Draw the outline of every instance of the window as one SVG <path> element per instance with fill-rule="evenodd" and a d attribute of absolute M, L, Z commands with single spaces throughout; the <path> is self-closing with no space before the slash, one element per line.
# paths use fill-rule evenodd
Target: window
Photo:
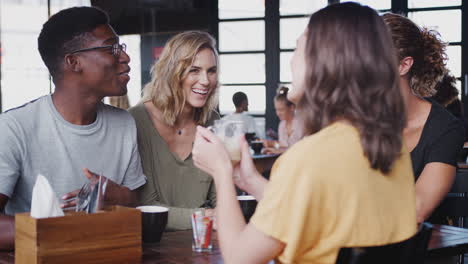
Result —
<path fill-rule="evenodd" d="M 296 40 L 305 28 L 308 21 L 308 17 L 314 12 L 324 7 L 330 2 L 344 2 L 348 0 L 335 1 L 323 0 L 274 0 L 270 1 L 256 0 L 219 0 L 219 48 L 221 56 L 220 75 L 222 85 L 220 95 L 220 108 L 222 113 L 232 111 L 232 103 L 229 97 L 232 93 L 231 89 L 247 90 L 249 95 L 269 103 L 272 89 L 276 89 L 272 83 L 278 81 L 284 85 L 290 86 L 291 76 L 290 61 L 296 45 Z M 462 64 L 467 62 L 462 60 L 462 50 L 466 51 L 466 43 L 462 41 L 462 6 L 462 0 L 356 0 L 361 4 L 369 6 L 382 12 L 390 11 L 405 14 L 419 25 L 427 27 L 438 31 L 443 41 L 448 43 L 447 52 L 448 59 L 447 67 L 454 76 L 458 78 L 457 87 L 462 87 L 461 76 L 467 72 L 462 72 Z M 279 22 L 279 36 L 276 40 L 264 34 L 275 30 L 267 27 L 271 24 L 275 25 Z M 263 16 L 276 17 L 279 12 L 279 21 L 265 21 Z M 279 10 L 265 9 L 265 5 L 279 5 Z M 278 51 L 264 50 L 271 46 L 279 47 Z M 273 114 L 269 108 L 267 112 L 270 121 Z M 248 89 L 250 88 L 259 93 L 254 95 Z M 271 123 L 266 127 L 275 127 Z M 280 76 L 272 76 L 278 72 Z M 271 61 L 277 64 L 272 66 Z M 264 89 L 267 95 L 262 94 Z M 278 41 L 270 45 L 272 41 Z"/>
<path fill-rule="evenodd" d="M 437 31 L 441 34 L 442 40 L 450 42 L 461 42 L 461 10 L 436 10 L 434 11 L 429 11 L 409 12 L 408 17 L 420 26 L 423 26 Z"/>
<path fill-rule="evenodd" d="M 301 18 L 284 18 L 280 20 L 280 49 L 294 49 L 296 45 L 296 41 L 298 38 L 304 31 L 310 18 L 306 17 Z"/>
<path fill-rule="evenodd" d="M 37 45 L 37 39 L 43 24 L 48 18 L 48 8 L 47 1 L 39 0 L 18 1 L 10 0 L 5 1 L 1 0 L 0 4 L 1 48 L 2 48 L 1 71 L 2 112 L 21 105 L 43 95 L 49 94 L 54 89 L 49 78 L 49 73 L 40 56 Z M 77 5 L 90 5 L 90 0 L 74 0 L 64 1 L 54 0 L 50 2 L 50 10 L 52 15 L 62 9 Z"/>
<path fill-rule="evenodd" d="M 263 1 L 259 0 L 238 0 L 234 1 L 230 0 L 219 0 L 218 5 L 219 11 L 218 15 L 220 19 L 243 18 L 257 18 L 255 17 L 263 18 L 264 16 L 265 10 Z"/>
<path fill-rule="evenodd" d="M 261 51 L 265 49 L 265 24 L 263 20 L 258 21 L 245 21 L 227 22 L 223 22 L 219 23 L 219 49 L 221 52 L 228 51 L 245 51 L 243 50 Z"/>
<path fill-rule="evenodd" d="M 262 52 L 262 54 L 228 54 L 220 55 L 220 82 L 223 84 L 252 83 L 265 83 L 265 56 Z"/>
<path fill-rule="evenodd" d="M 249 114 L 265 115 L 265 83 L 266 79 L 265 64 L 265 10 L 264 1 L 258 0 L 242 0 L 238 1 L 224 0 L 218 1 L 219 9 L 219 16 L 220 20 L 218 24 L 219 37 L 218 38 L 220 58 L 219 77 L 221 85 L 219 93 L 219 108 L 222 115 L 231 113 L 235 110 L 232 101 L 232 97 L 235 92 L 242 91 L 249 97 Z"/>
<path fill-rule="evenodd" d="M 366 5 L 374 9 L 379 10 L 390 10 L 391 8 L 391 0 L 381 0 L 377 1 L 373 0 L 358 0 L 357 2 L 363 5 Z"/>
<path fill-rule="evenodd" d="M 432 7 L 451 6 L 460 6 L 462 0 L 408 0 L 408 7 L 411 8 L 427 8 Z"/>
<path fill-rule="evenodd" d="M 461 48 L 460 44 L 455 46 L 448 46 L 446 51 L 447 53 L 448 58 L 447 67 L 455 77 L 461 76 L 461 62 L 462 64 L 461 57 Z"/>
<path fill-rule="evenodd" d="M 41 59 L 37 47 L 37 38 L 43 24 L 47 19 L 47 5 L 37 1 L 29 1 L 28 5 L 17 1 L 2 2 L 0 8 L 2 52 L 2 78 L 1 82 L 2 96 L 2 111 L 19 106 L 40 96 L 49 93 L 49 77 L 47 69 Z"/>
<path fill-rule="evenodd" d="M 279 79 L 281 84 L 288 86 L 291 90 L 292 86 L 290 84 L 291 80 L 291 71 L 290 62 L 296 45 L 296 41 L 306 28 L 311 14 L 328 5 L 328 1 L 287 0 L 280 0 L 280 63 L 279 67 L 280 77 Z"/>
<path fill-rule="evenodd" d="M 281 52 L 280 55 L 280 81 L 284 83 L 291 82 L 292 79 L 291 76 L 290 62 L 293 54 L 293 52 Z"/>
<path fill-rule="evenodd" d="M 328 5 L 328 0 L 312 0 L 314 1 L 308 0 L 279 0 L 280 2 L 280 15 L 282 16 L 295 15 L 309 15 L 315 12 L 324 7 Z"/>
<path fill-rule="evenodd" d="M 140 35 L 125 35 L 120 37 L 120 43 L 127 43 L 127 48 L 126 52 L 131 58 L 129 65 L 131 69 L 130 74 L 129 72 L 130 77 L 130 81 L 127 85 L 127 93 L 129 101 L 129 105 L 132 106 L 136 105 L 139 101 L 141 97 L 141 91 L 142 87 L 141 82 L 141 58 L 140 45 L 141 39 Z"/>

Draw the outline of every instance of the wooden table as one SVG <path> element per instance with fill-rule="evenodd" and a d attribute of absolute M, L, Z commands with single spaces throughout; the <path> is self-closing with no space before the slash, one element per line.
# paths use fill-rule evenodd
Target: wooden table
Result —
<path fill-rule="evenodd" d="M 223 263 L 216 236 L 213 237 L 214 239 L 213 243 L 214 247 L 212 252 L 205 252 L 201 253 L 193 252 L 191 246 L 191 230 L 187 231 L 181 231 L 164 233 L 161 242 L 154 244 L 145 244 L 143 248 L 143 254 L 141 263 L 146 264 L 181 264 L 190 263 L 199 264 L 212 263 L 214 264 Z M 468 229 L 441 225 L 434 225 L 434 227 L 429 245 L 429 256 L 454 256 L 459 254 L 468 253 Z M 14 264 L 14 252 L 0 252 L 0 264 Z"/>
<path fill-rule="evenodd" d="M 192 230 L 187 231 L 167 232 L 163 234 L 162 240 L 158 243 L 154 244 L 144 244 L 142 263 L 145 264 L 166 264 L 191 263 L 195 264 L 210 263 L 216 264 L 223 263 L 221 253 L 219 249 L 217 237 L 216 233 L 213 234 L 213 248 L 212 252 L 193 252 L 191 247 L 192 245 Z"/>
<path fill-rule="evenodd" d="M 277 158 L 281 155 L 279 154 L 257 154 L 259 155 L 254 155 L 252 156 L 257 170 L 258 171 L 261 173 L 265 172 L 266 171 L 271 170 L 272 167 Z"/>
<path fill-rule="evenodd" d="M 193 252 L 191 247 L 192 243 L 192 230 L 186 231 L 166 232 L 159 243 L 151 244 L 143 244 L 143 254 L 141 263 L 146 264 L 187 264 L 191 263 L 196 264 L 212 263 L 214 264 L 223 263 L 222 257 L 219 249 L 216 231 L 213 235 L 213 248 L 212 252 Z M 14 252 L 4 252 L 0 251 L 0 264 L 14 264 Z"/>

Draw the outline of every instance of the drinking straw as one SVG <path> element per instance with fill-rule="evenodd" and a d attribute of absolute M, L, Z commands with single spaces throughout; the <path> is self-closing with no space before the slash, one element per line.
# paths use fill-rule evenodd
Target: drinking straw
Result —
<path fill-rule="evenodd" d="M 195 242 L 195 243 L 196 248 L 199 244 L 199 241 L 197 229 L 196 220 L 196 213 L 192 213 L 191 217 L 192 227 L 193 235 Z"/>

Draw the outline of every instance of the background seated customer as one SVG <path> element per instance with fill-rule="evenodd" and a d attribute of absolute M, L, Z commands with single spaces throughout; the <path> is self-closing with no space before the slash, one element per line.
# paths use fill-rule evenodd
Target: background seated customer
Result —
<path fill-rule="evenodd" d="M 107 188 L 105 200 L 107 204 L 136 205 L 136 194 L 134 190 L 145 183 L 137 147 L 136 129 L 134 120 L 126 111 L 101 103 L 104 96 L 118 96 L 126 94 L 130 59 L 125 50 L 125 45 L 119 43 L 119 38 L 109 24 L 108 16 L 101 10 L 90 7 L 77 7 L 63 10 L 54 15 L 44 24 L 38 39 L 39 52 L 53 79 L 55 90 L 53 94 L 41 97 L 20 107 L 8 111 L 0 115 L 0 211 L 5 213 L 0 216 L 0 249 L 12 249 L 14 241 L 14 213 L 30 212 L 32 191 L 38 174 L 45 175 L 56 194 L 71 201 L 63 203 L 62 207 L 67 208 L 75 206 L 74 198 L 79 188 L 90 178 L 96 176 L 92 171 L 104 175 L 110 180 Z"/>
<path fill-rule="evenodd" d="M 442 106 L 432 100 L 424 98 L 434 95 L 436 91 L 435 87 L 442 79 L 447 71 L 445 67 L 445 44 L 439 40 L 437 32 L 419 28 L 416 24 L 407 18 L 399 15 L 389 13 L 382 16 L 391 32 L 399 60 L 400 85 L 407 110 L 407 123 L 403 133 L 405 145 L 410 152 L 416 184 L 416 203 L 418 222 L 429 221 L 435 223 L 444 223 L 444 219 L 436 214 L 430 218 L 435 209 L 446 195 L 452 186 L 456 171 L 458 153 L 462 150 L 464 139 L 464 130 L 462 121 L 453 116 Z"/>
<path fill-rule="evenodd" d="M 247 95 L 242 92 L 235 92 L 232 98 L 233 103 L 236 109 L 234 113 L 225 116 L 222 120 L 238 121 L 242 121 L 244 124 L 244 128 L 246 133 L 255 133 L 256 138 L 262 134 L 257 128 L 254 118 L 247 113 L 249 104 Z"/>
<path fill-rule="evenodd" d="M 245 141 L 242 141 L 242 159 L 239 166 L 233 168 L 222 142 L 206 128 L 198 127 L 193 152 L 195 164 L 214 176 L 218 197 L 217 203 L 218 235 L 222 254 L 227 263 L 265 263 L 274 257 L 281 263 L 311 263 L 334 264 L 340 247 L 371 246 L 397 242 L 411 237 L 416 231 L 415 191 L 410 156 L 402 143 L 402 134 L 406 119 L 404 105 L 398 84 L 397 63 L 391 39 L 384 23 L 375 10 L 355 3 L 344 3 L 329 6 L 313 14 L 305 31 L 299 38 L 291 63 L 294 88 L 287 98 L 296 103 L 308 135 L 291 147 L 276 160 L 269 183 L 256 172 Z M 233 184 L 234 178 L 239 187 L 254 195 L 260 201 L 250 222 L 246 225 L 241 213 Z"/>
<path fill-rule="evenodd" d="M 277 115 L 280 120 L 278 128 L 278 141 L 270 140 L 263 140 L 265 148 L 261 151 L 267 154 L 281 153 L 301 139 L 303 136 L 303 127 L 300 120 L 295 116 L 295 112 L 296 108 L 294 104 L 287 99 L 289 88 L 282 86 L 278 89 L 276 97 L 274 99 L 274 105 Z"/>
<path fill-rule="evenodd" d="M 139 203 L 146 205 L 161 205 L 170 207 L 168 225 L 169 229 L 191 229 L 190 216 L 193 211 L 201 206 L 214 207 L 216 198 L 214 185 L 211 177 L 194 166 L 191 153 L 197 125 L 210 125 L 214 119 L 219 119 L 219 115 L 214 110 L 217 103 L 218 71 L 218 57 L 215 46 L 215 41 L 207 32 L 189 31 L 178 34 L 168 41 L 160 57 L 151 70 L 152 79 L 145 87 L 142 101 L 137 105 L 129 110 L 135 119 L 138 132 L 138 143 L 144 172 L 148 179 L 148 183 L 139 191 Z"/>

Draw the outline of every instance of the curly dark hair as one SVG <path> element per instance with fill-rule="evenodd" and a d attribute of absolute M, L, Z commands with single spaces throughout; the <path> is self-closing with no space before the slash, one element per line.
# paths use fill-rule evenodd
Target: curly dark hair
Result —
<path fill-rule="evenodd" d="M 446 43 L 441 42 L 439 32 L 418 27 L 414 22 L 403 16 L 391 13 L 387 13 L 382 16 L 384 20 L 391 32 L 394 45 L 396 46 L 399 61 L 406 57 L 413 57 L 413 64 L 409 72 L 409 80 L 410 86 L 414 94 L 423 97 L 429 97 L 436 93 L 436 85 L 443 77 L 447 71 L 446 66 L 447 55 L 446 54 Z"/>
<path fill-rule="evenodd" d="M 346 120 L 358 129 L 363 150 L 372 168 L 387 174 L 391 169 L 394 162 L 400 155 L 402 148 L 402 132 L 406 122 L 406 115 L 403 100 L 398 83 L 397 61 L 391 37 L 381 17 L 371 8 L 351 2 L 331 5 L 313 14 L 308 24 L 307 38 L 305 54 L 306 63 L 305 84 L 305 92 L 298 104 L 299 113 L 304 121 L 305 132 L 310 135 L 338 120 Z"/>
<path fill-rule="evenodd" d="M 456 87 L 456 78 L 452 75 L 448 73 L 446 74 L 445 74 L 440 82 L 436 84 L 435 88 L 437 92 L 436 93 L 432 98 L 433 99 L 438 103 L 446 107 L 449 105 L 458 98 L 459 92 L 457 88 Z"/>
<path fill-rule="evenodd" d="M 70 52 L 84 47 L 85 42 L 91 38 L 90 32 L 100 25 L 109 24 L 109 18 L 107 14 L 100 9 L 93 7 L 71 7 L 73 8 L 64 9 L 50 17 L 48 21 L 43 26 L 38 38 L 38 48 L 41 56 L 50 73 L 55 78 L 60 78 L 62 73 L 62 61 L 65 55 Z"/>

